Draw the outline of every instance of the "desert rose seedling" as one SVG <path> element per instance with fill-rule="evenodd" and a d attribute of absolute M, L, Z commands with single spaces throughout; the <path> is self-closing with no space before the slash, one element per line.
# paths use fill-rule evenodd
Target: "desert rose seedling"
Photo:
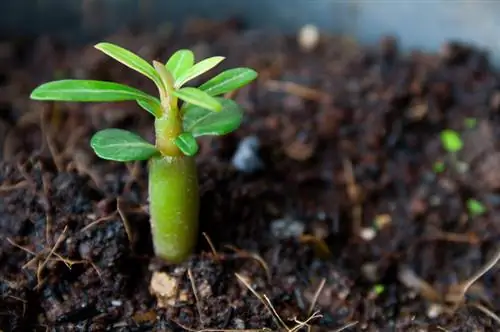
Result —
<path fill-rule="evenodd" d="M 155 255 L 175 264 L 186 259 L 192 252 L 197 241 L 199 210 L 199 194 L 196 164 L 194 158 L 198 151 L 197 137 L 208 135 L 216 136 L 228 134 L 240 126 L 243 114 L 242 108 L 234 101 L 224 97 L 228 93 L 240 88 L 256 79 L 257 72 L 249 68 L 235 68 L 226 70 L 197 87 L 190 87 L 185 85 L 215 67 L 223 61 L 225 57 L 215 56 L 196 62 L 193 52 L 187 49 L 177 50 L 164 64 L 154 60 L 151 64 L 132 52 L 119 46 L 109 43 L 99 43 L 94 47 L 115 60 L 147 77 L 157 86 L 159 98 L 129 86 L 109 81 L 65 79 L 42 84 L 32 91 L 31 99 L 43 101 L 100 102 L 134 101 L 154 117 L 155 145 L 149 142 L 134 133 L 116 128 L 105 129 L 94 134 L 89 142 L 98 157 L 107 160 L 121 162 L 148 161 L 149 209 Z"/>

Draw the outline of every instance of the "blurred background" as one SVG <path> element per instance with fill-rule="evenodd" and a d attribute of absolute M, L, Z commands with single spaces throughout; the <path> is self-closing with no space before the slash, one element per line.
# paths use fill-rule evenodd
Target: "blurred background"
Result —
<path fill-rule="evenodd" d="M 151 28 L 165 23 L 178 24 L 189 18 L 196 17 L 223 19 L 237 17 L 251 28 L 260 28 L 290 31 L 296 30 L 305 24 L 311 23 L 329 32 L 341 33 L 351 36 L 364 43 L 370 43 L 387 34 L 394 35 L 399 38 L 402 46 L 407 49 L 418 48 L 429 51 L 436 50 L 447 39 L 465 40 L 490 49 L 498 63 L 500 50 L 500 23 L 497 16 L 500 11 L 500 3 L 495 1 L 481 1 L 463 0 L 459 1 L 435 0 L 414 1 L 410 0 L 393 1 L 389 0 L 353 0 L 349 1 L 329 0 L 287 0 L 286 4 L 280 0 L 256 0 L 252 1 L 238 0 L 192 0 L 188 1 L 140 0 L 25 0 L 21 1 L 1 1 L 0 10 L 5 14 L 0 22 L 0 30 L 5 35 L 49 34 L 59 36 L 73 41 L 88 38 L 99 38 L 131 23 Z"/>

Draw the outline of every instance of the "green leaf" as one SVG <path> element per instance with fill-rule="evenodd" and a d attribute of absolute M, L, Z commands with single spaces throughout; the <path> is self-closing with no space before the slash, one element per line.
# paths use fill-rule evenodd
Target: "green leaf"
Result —
<path fill-rule="evenodd" d="M 175 139 L 175 143 L 178 148 L 186 155 L 189 156 L 193 156 L 198 152 L 199 148 L 195 138 L 192 134 L 188 132 L 184 132 Z"/>
<path fill-rule="evenodd" d="M 157 99 L 140 99 L 142 100 L 137 100 L 138 105 L 142 108 L 150 113 L 157 118 L 161 117 L 163 111 L 162 110 L 161 102 Z"/>
<path fill-rule="evenodd" d="M 218 112 L 222 109 L 222 105 L 220 103 L 217 99 L 198 89 L 193 87 L 186 87 L 178 90 L 172 91 L 172 94 L 185 102 L 207 109 L 214 112 Z"/>
<path fill-rule="evenodd" d="M 218 136 L 227 134 L 235 130 L 240 126 L 243 116 L 243 111 L 239 105 L 234 101 L 230 99 L 221 98 L 217 98 L 222 106 L 222 110 L 219 112 L 212 112 L 209 110 L 193 105 L 188 105 L 184 110 L 183 126 L 185 131 L 191 132 L 194 137 L 209 135 Z"/>
<path fill-rule="evenodd" d="M 182 49 L 175 52 L 168 60 L 166 64 L 166 67 L 171 74 L 175 80 L 182 75 L 194 65 L 194 53 L 190 50 Z"/>
<path fill-rule="evenodd" d="M 465 126 L 469 129 L 472 129 L 476 127 L 477 123 L 477 119 L 476 118 L 468 117 L 470 118 L 466 118 L 464 121 Z"/>
<path fill-rule="evenodd" d="M 117 83 L 112 82 L 89 80 L 81 80 L 70 79 L 49 82 L 39 86 L 32 91 L 30 98 L 36 100 L 66 101 L 77 102 L 106 102 L 136 100 L 154 100 L 153 97 L 137 89 Z"/>
<path fill-rule="evenodd" d="M 162 87 L 162 85 L 160 77 L 152 65 L 137 55 L 130 51 L 126 49 L 116 45 L 109 43 L 103 42 L 95 45 L 94 47 L 117 61 L 151 79 L 158 87 Z"/>
<path fill-rule="evenodd" d="M 100 131 L 93 135 L 90 144 L 97 156 L 103 159 L 122 162 L 138 161 L 147 160 L 159 153 L 155 146 L 150 143 L 136 134 L 122 129 L 111 128 Z"/>
<path fill-rule="evenodd" d="M 440 161 L 436 161 L 433 165 L 433 171 L 436 173 L 441 173 L 445 171 L 446 167 L 444 163 L 445 162 Z"/>
<path fill-rule="evenodd" d="M 249 83 L 257 78 L 257 72 L 249 68 L 234 68 L 225 71 L 219 74 L 203 84 L 198 88 L 208 93 L 208 94 L 212 96 L 216 96 L 230 92 L 240 88 L 245 85 L 249 84 Z"/>
<path fill-rule="evenodd" d="M 467 204 L 467 208 L 471 216 L 479 216 L 485 213 L 486 213 L 487 209 L 482 203 L 474 199 L 468 199 L 466 203 Z"/>
<path fill-rule="evenodd" d="M 442 131 L 440 136 L 442 144 L 445 150 L 452 153 L 457 152 L 461 150 L 463 146 L 463 144 L 462 140 L 458 132 L 451 130 L 447 129 Z"/>
<path fill-rule="evenodd" d="M 186 83 L 194 78 L 203 74 L 216 66 L 225 59 L 225 57 L 219 56 L 215 56 L 210 58 L 205 59 L 197 63 L 186 71 L 186 72 L 176 79 L 174 86 L 176 89 L 182 87 Z"/>

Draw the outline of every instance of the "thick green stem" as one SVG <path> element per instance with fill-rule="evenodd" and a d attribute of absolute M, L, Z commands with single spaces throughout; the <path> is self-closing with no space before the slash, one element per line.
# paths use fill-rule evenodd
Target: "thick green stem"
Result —
<path fill-rule="evenodd" d="M 187 259 L 194 249 L 197 240 L 198 230 L 199 204 L 199 192 L 196 166 L 194 158 L 182 155 L 174 157 L 166 156 L 152 158 L 149 162 L 149 204 L 153 243 L 156 256 L 162 258 L 171 263 L 179 263 Z"/>
<path fill-rule="evenodd" d="M 176 146 L 174 141 L 176 137 L 182 133 L 182 121 L 178 113 L 178 109 L 172 109 L 163 114 L 160 118 L 155 119 L 155 127 L 156 145 L 161 154 L 165 156 L 169 156 L 174 157 L 183 155 L 179 148 Z"/>

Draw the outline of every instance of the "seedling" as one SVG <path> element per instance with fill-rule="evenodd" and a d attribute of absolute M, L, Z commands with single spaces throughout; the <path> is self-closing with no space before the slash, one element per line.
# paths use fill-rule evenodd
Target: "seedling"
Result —
<path fill-rule="evenodd" d="M 436 161 L 433 165 L 433 171 L 436 173 L 440 173 L 444 172 L 446 167 L 445 166 L 444 162 L 440 161 Z"/>
<path fill-rule="evenodd" d="M 468 169 L 468 164 L 458 161 L 457 154 L 463 147 L 463 142 L 459 133 L 453 130 L 446 129 L 441 132 L 440 137 L 441 142 L 442 146 L 448 153 L 452 166 L 460 173 L 465 173 Z M 446 168 L 444 164 L 433 164 L 434 171 L 438 173 L 443 172 Z"/>
<path fill-rule="evenodd" d="M 459 134 L 455 131 L 447 129 L 446 129 L 442 131 L 440 136 L 443 147 L 447 152 L 454 154 L 461 150 L 463 146 L 463 143 L 461 138 Z"/>
<path fill-rule="evenodd" d="M 464 124 L 466 128 L 471 129 L 475 128 L 477 125 L 477 119 L 472 117 L 469 117 L 464 120 Z"/>
<path fill-rule="evenodd" d="M 468 211 L 470 216 L 474 217 L 482 215 L 487 212 L 487 209 L 482 203 L 475 199 L 468 199 L 466 203 Z"/>
<path fill-rule="evenodd" d="M 48 82 L 37 87 L 31 94 L 31 99 L 45 101 L 92 102 L 105 102 L 134 101 L 154 117 L 155 145 L 134 133 L 116 128 L 105 129 L 94 134 L 89 143 L 98 157 L 107 160 L 121 162 L 148 161 L 149 206 L 153 243 L 156 255 L 170 262 L 175 263 L 183 261 L 192 253 L 197 239 L 199 211 L 199 193 L 196 164 L 194 158 L 198 151 L 197 137 L 209 135 L 216 136 L 228 134 L 240 126 L 243 114 L 242 108 L 234 101 L 223 96 L 240 88 L 256 79 L 258 73 L 251 69 L 242 67 L 226 70 L 197 87 L 188 87 L 186 84 L 215 67 L 226 58 L 219 56 L 210 57 L 195 63 L 194 53 L 186 49 L 179 50 L 172 55 L 165 64 L 154 60 L 151 64 L 130 51 L 119 46 L 109 43 L 99 43 L 94 47 L 127 67 L 144 75 L 154 83 L 158 90 L 159 98 L 129 86 L 113 82 L 103 81 L 70 79 Z"/>

